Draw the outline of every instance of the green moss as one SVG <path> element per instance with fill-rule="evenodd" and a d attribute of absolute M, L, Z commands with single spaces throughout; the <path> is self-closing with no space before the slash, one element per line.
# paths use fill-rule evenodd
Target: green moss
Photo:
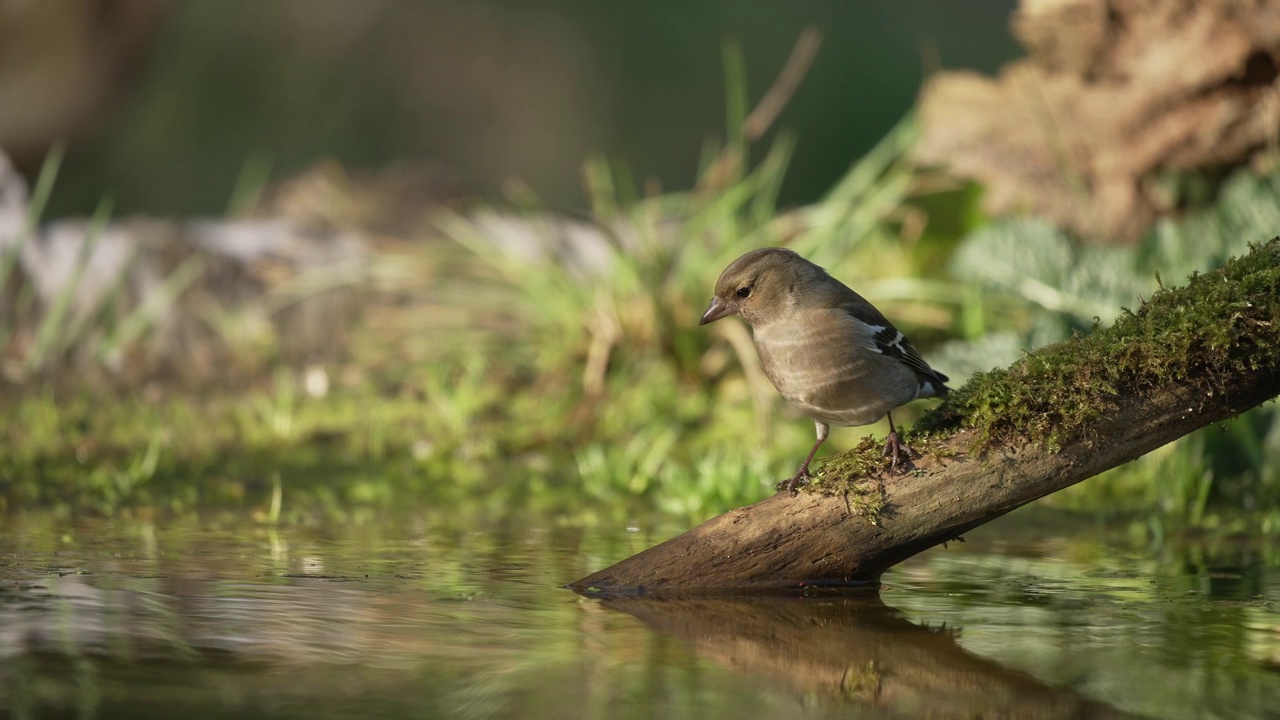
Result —
<path fill-rule="evenodd" d="M 1125 310 L 1112 326 L 1031 352 L 1010 367 L 977 374 L 903 435 L 903 440 L 922 456 L 942 457 L 956 453 L 945 441 L 962 430 L 975 430 L 971 452 L 980 453 L 1020 437 L 1054 451 L 1073 441 L 1090 442 L 1097 421 L 1118 409 L 1120 398 L 1137 396 L 1174 383 L 1206 397 L 1229 391 L 1239 373 L 1280 366 L 1280 238 L 1276 238 L 1233 260 L 1217 272 L 1193 275 L 1184 287 L 1160 290 L 1135 312 Z M 879 443 L 869 437 L 854 449 L 828 459 L 807 491 L 831 495 L 848 495 L 860 513 L 876 521 L 883 502 L 878 478 L 890 470 Z"/>
<path fill-rule="evenodd" d="M 844 496 L 854 511 L 878 526 L 880 514 L 885 502 L 883 476 L 891 472 L 890 458 L 885 457 L 882 441 L 868 435 L 853 449 L 826 459 L 816 468 L 814 481 L 803 488 L 804 492 Z M 917 431 L 899 431 L 904 441 L 918 457 L 944 458 L 953 456 L 957 453 L 945 443 L 946 434 Z"/>
<path fill-rule="evenodd" d="M 802 488 L 803 492 L 843 496 L 854 513 L 869 520 L 874 525 L 879 526 L 880 515 L 885 503 L 884 488 L 881 480 L 882 472 L 889 470 L 889 460 L 883 456 L 882 448 L 873 437 L 867 436 L 858 446 L 847 452 L 829 458 L 816 469 L 813 480 Z"/>
<path fill-rule="evenodd" d="M 1207 396 L 1228 391 L 1237 374 L 1277 366 L 1280 346 L 1280 238 L 1276 238 L 1231 261 L 1219 271 L 1192 276 L 1185 287 L 1160 290 L 1136 312 L 1126 310 L 1112 326 L 1031 352 L 1008 368 L 978 374 L 916 425 L 915 432 L 927 435 L 948 434 L 964 429 L 976 430 L 974 450 L 981 451 L 1020 436 L 1054 451 L 1074 441 L 1089 441 L 1097 421 L 1117 408 L 1120 398 L 1143 394 L 1173 382 Z"/>

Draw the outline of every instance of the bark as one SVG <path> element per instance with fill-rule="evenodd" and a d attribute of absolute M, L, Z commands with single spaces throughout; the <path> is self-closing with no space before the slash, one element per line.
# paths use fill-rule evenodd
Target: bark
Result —
<path fill-rule="evenodd" d="M 972 454 L 976 429 L 962 426 L 953 435 L 937 442 L 929 456 L 917 461 L 917 473 L 866 478 L 863 482 L 883 482 L 883 502 L 875 522 L 849 494 L 779 493 L 755 504 L 723 514 L 679 536 L 569 585 L 578 592 L 608 596 L 731 594 L 877 582 L 883 572 L 904 559 L 951 539 L 1025 504 L 1131 460 L 1199 428 L 1225 420 L 1280 394 L 1280 270 L 1280 242 L 1277 238 L 1220 271 L 1195 278 L 1189 286 L 1152 298 L 1152 312 L 1133 315 L 1111 356 L 1123 356 L 1127 342 L 1152 352 L 1150 318 L 1207 317 L 1202 326 L 1182 324 L 1167 330 L 1179 342 L 1213 356 L 1201 362 L 1177 358 L 1178 367 L 1202 368 L 1199 374 L 1134 371 L 1142 381 L 1116 373 L 1096 385 L 1113 410 L 1094 422 L 1086 435 L 1065 442 L 1056 453 L 1015 433 L 981 453 Z M 1060 358 L 1076 343 L 1097 350 L 1096 338 L 1083 338 L 1039 351 Z M 1061 403 L 1083 403 L 1080 394 L 1059 396 L 1053 387 L 1035 390 Z M 1205 307 L 1213 296 L 1223 301 L 1223 308 Z M 1097 362 L 1098 353 L 1080 352 Z"/>
<path fill-rule="evenodd" d="M 992 214 L 1042 216 L 1089 239 L 1136 242 L 1159 214 L 1171 212 L 1177 204 L 1155 180 L 1163 173 L 1225 168 L 1262 160 L 1273 146 L 1278 107 L 1273 98 L 1280 76 L 1280 4 L 1272 0 L 1199 0 L 1193 3 L 1157 0 L 1022 0 L 1013 22 L 1014 33 L 1028 51 L 1028 57 L 1003 67 L 994 79 L 971 71 L 945 71 L 931 77 L 920 98 L 922 133 L 917 158 L 983 184 L 983 203 Z"/>

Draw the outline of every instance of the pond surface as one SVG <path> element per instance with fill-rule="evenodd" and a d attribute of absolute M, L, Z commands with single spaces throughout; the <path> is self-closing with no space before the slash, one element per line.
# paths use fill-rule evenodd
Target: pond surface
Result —
<path fill-rule="evenodd" d="M 1280 551 L 1264 545 L 1228 541 L 1160 547 L 1078 522 L 1058 530 L 1032 507 L 974 532 L 962 542 L 925 553 L 891 571 L 880 594 L 660 602 L 584 600 L 559 586 L 664 539 L 679 529 L 557 529 L 554 522 L 464 531 L 426 519 L 327 527 L 272 527 L 224 520 L 74 522 L 27 514 L 0 521 L 0 714 L 10 717 L 281 717 L 564 718 L 1051 717 L 1274 718 L 1280 716 Z"/>

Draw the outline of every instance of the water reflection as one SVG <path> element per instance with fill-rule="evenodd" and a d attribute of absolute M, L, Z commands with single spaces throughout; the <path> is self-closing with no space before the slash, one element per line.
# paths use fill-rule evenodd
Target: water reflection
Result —
<path fill-rule="evenodd" d="M 1063 717 L 1270 718 L 1280 701 L 1280 550 L 1267 544 L 1219 542 L 1153 548 L 1101 532 L 1001 524 L 970 535 L 966 543 L 928 553 L 891 572 L 879 596 L 828 595 L 704 600 L 583 599 L 560 586 L 662 539 L 616 530 L 589 531 L 451 524 L 419 518 L 399 524 L 279 528 L 236 524 L 71 523 L 53 518 L 0 519 L 0 717 L 307 717 L 583 718 Z"/>
<path fill-rule="evenodd" d="M 879 709 L 905 716 L 957 717 L 1116 718 L 1133 716 L 1064 688 L 1056 688 L 962 649 L 946 626 L 931 628 L 911 623 L 899 612 L 873 595 L 861 597 L 650 600 L 631 598 L 605 600 L 604 605 L 637 617 L 654 630 L 686 639 L 701 657 L 736 670 L 782 678 L 796 690 L 847 699 L 869 709 Z"/>

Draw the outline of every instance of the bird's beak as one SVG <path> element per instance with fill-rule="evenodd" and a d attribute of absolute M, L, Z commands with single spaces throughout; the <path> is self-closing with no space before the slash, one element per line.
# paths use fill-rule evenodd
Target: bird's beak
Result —
<path fill-rule="evenodd" d="M 699 325 L 704 325 L 725 317 L 734 313 L 734 309 L 726 303 L 722 303 L 718 297 L 713 298 L 709 306 L 700 319 Z"/>

